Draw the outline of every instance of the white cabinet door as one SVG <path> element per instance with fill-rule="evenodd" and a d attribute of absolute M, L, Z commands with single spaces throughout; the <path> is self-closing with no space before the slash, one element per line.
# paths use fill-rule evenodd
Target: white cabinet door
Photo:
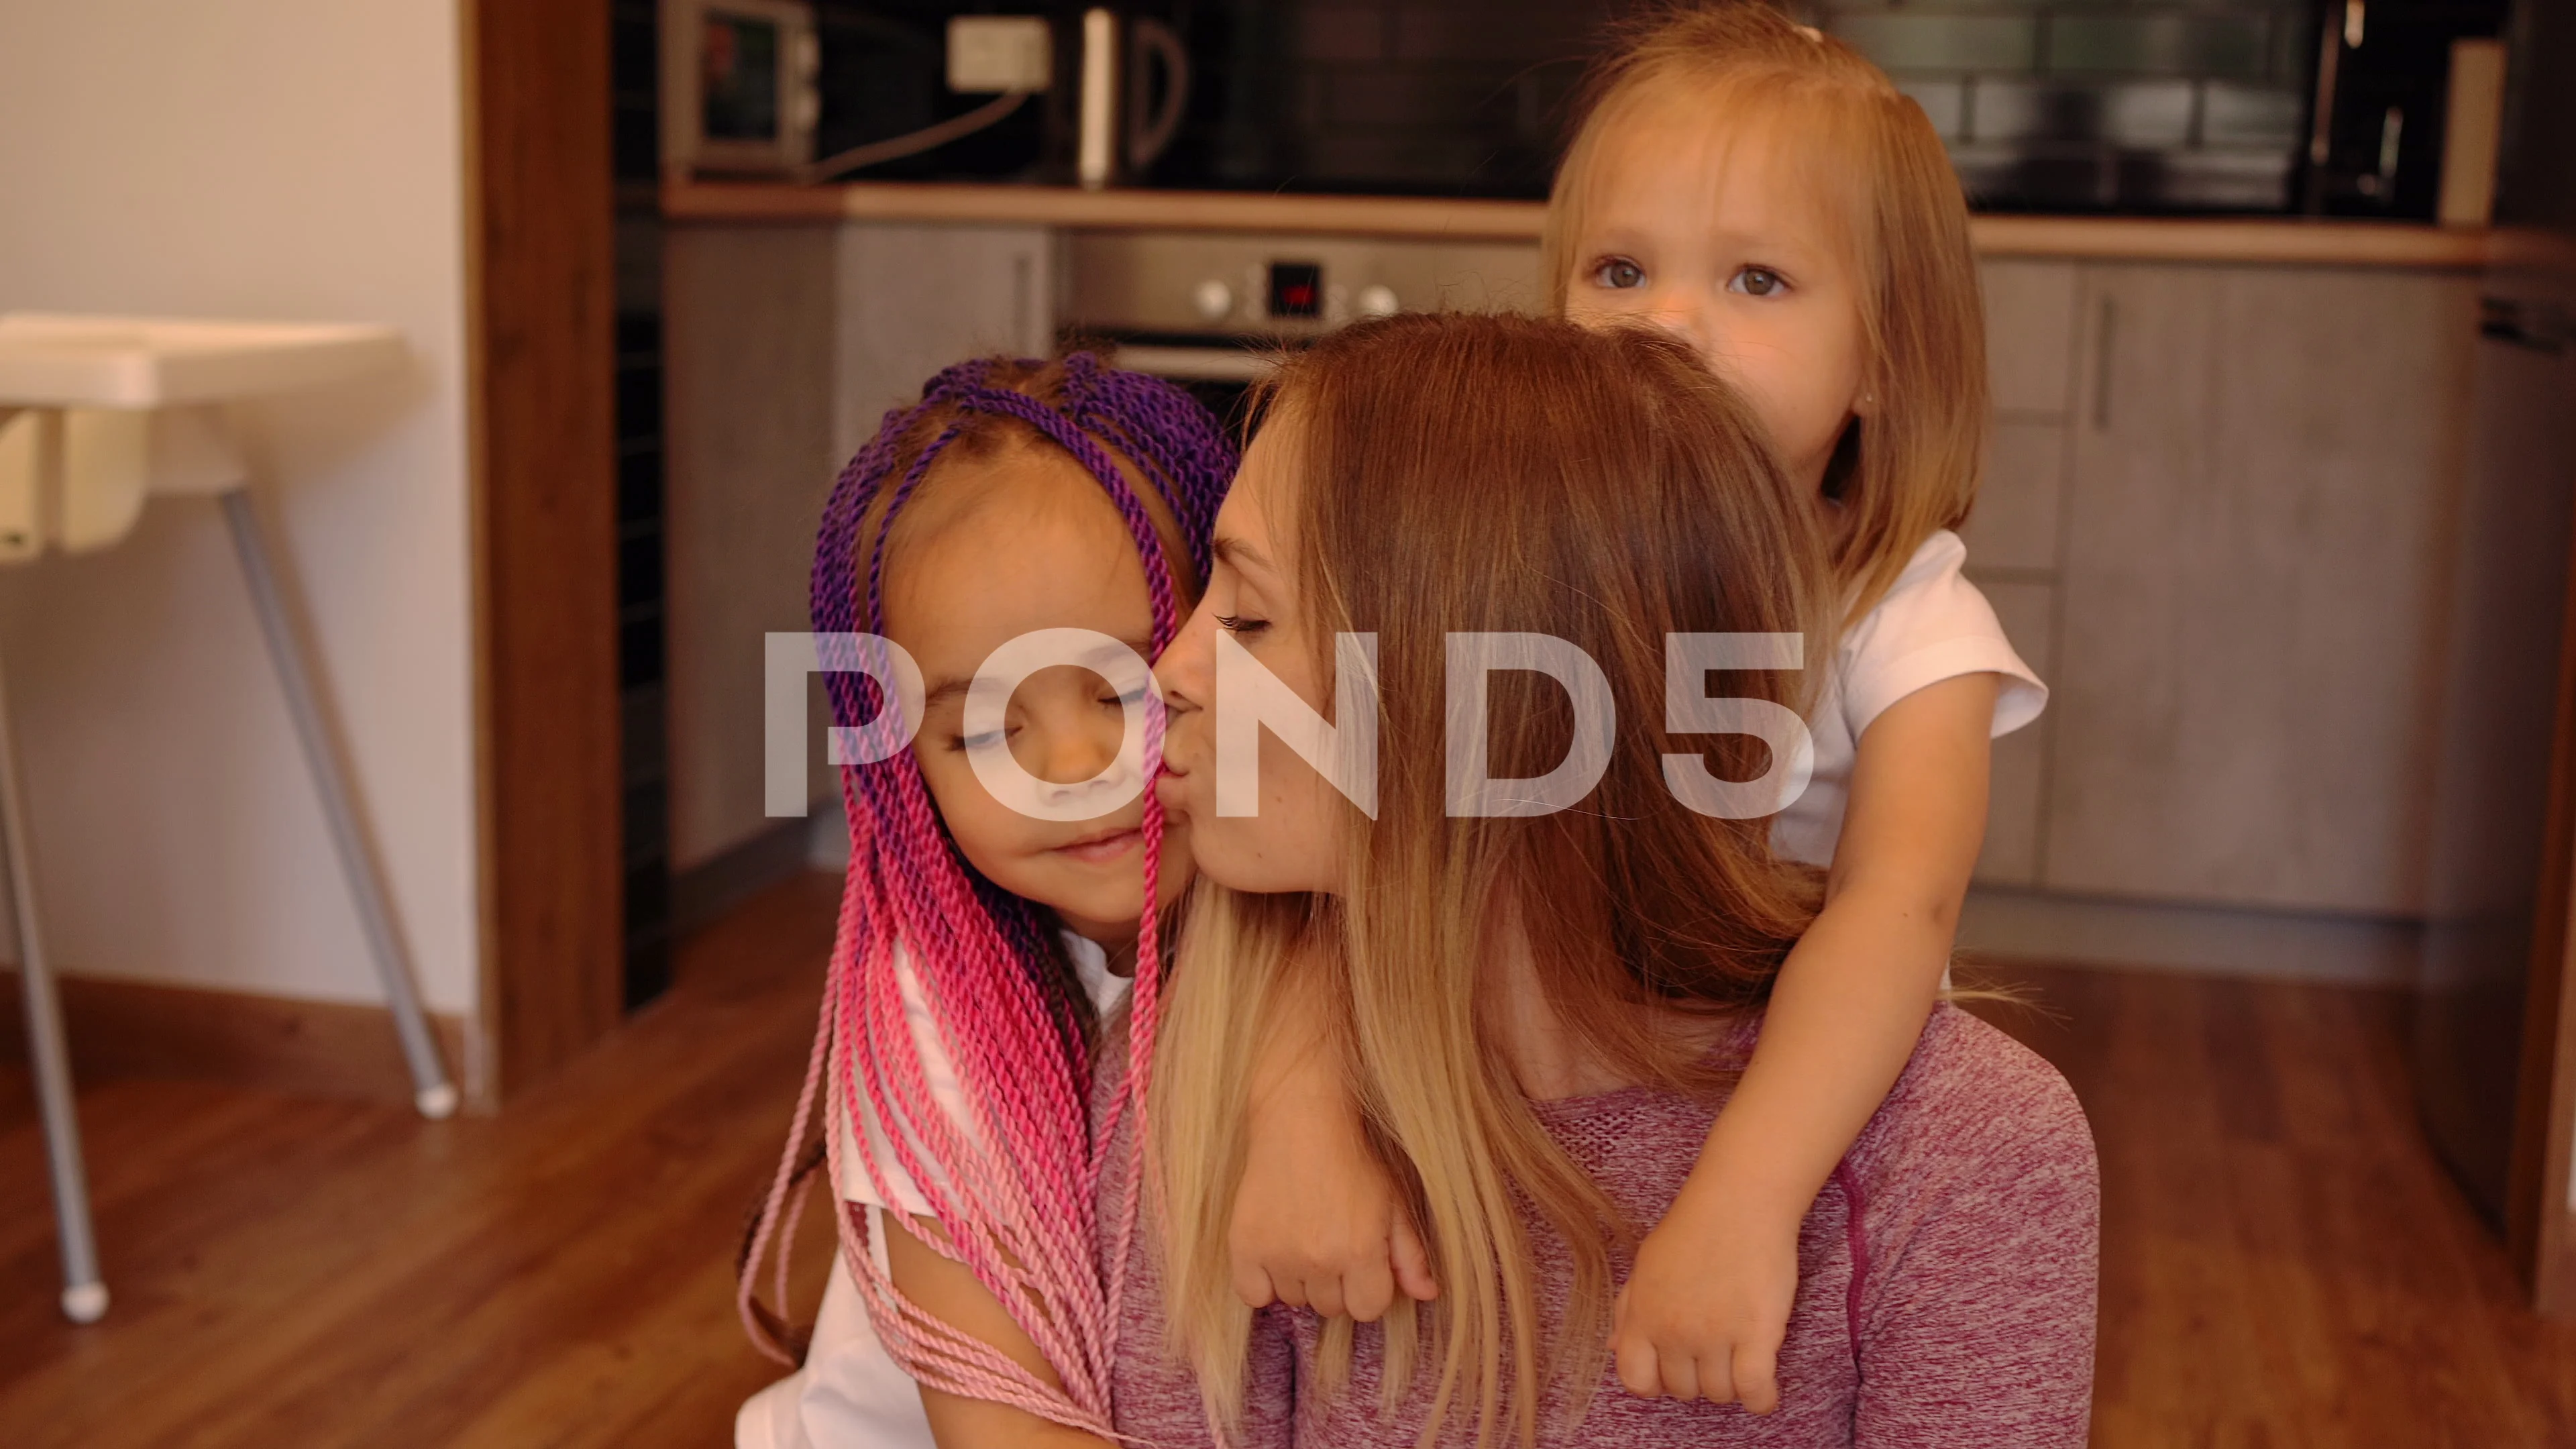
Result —
<path fill-rule="evenodd" d="M 1993 742 L 1986 833 L 1973 878 L 1981 884 L 2029 887 L 2039 884 L 2048 744 L 2054 729 L 2054 707 L 2031 725 Z M 2015 650 L 2045 679 L 2054 679 L 2054 617 L 2058 590 L 2047 582 L 1989 579 L 1979 582 Z"/>
<path fill-rule="evenodd" d="M 836 434 L 843 457 L 856 452 L 875 432 L 888 408 L 918 396 L 922 384 L 941 368 L 979 354 L 1002 353 L 1041 358 L 1053 352 L 1055 331 L 1055 232 L 1045 227 L 854 221 L 841 227 L 837 243 L 837 329 Z"/>
<path fill-rule="evenodd" d="M 2066 506 L 2062 607 L 2042 881 L 2051 888 L 2205 902 L 2405 915 L 2420 909 L 2449 543 L 2476 326 L 2475 281 L 2463 275 L 2375 270 L 2103 265 L 2087 267 L 2081 297 L 2080 392 Z"/>
<path fill-rule="evenodd" d="M 2077 264 L 2066 260 L 1990 260 L 1981 266 L 1994 429 L 1975 506 L 1962 532 L 1970 576 L 1992 602 L 2013 646 L 2044 679 L 2054 680 L 2054 634 L 2079 279 Z M 2046 791 L 2046 746 L 2054 721 L 2047 717 L 1994 744 L 1986 835 L 1974 877 L 1981 884 L 2026 887 L 2038 884 Z"/>
<path fill-rule="evenodd" d="M 681 871 L 703 864 L 774 826 L 763 811 L 762 635 L 810 628 L 807 600 L 815 524 L 845 450 L 834 447 L 833 232 L 823 225 L 690 225 L 669 227 L 664 250 L 666 424 L 665 553 L 672 860 Z"/>

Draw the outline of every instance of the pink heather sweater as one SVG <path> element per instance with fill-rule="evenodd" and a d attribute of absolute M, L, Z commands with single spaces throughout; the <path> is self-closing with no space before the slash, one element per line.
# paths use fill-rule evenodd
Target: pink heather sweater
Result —
<path fill-rule="evenodd" d="M 1567 1424 L 1568 1396 L 1554 1383 L 1541 1396 L 1540 1444 L 1645 1449 L 1740 1445 L 1998 1448 L 2085 1444 L 2095 1335 L 2098 1181 L 2090 1130 L 2070 1089 L 2045 1062 L 1960 1009 L 1936 1008 L 1906 1070 L 1814 1204 L 1801 1232 L 1798 1290 L 1781 1355 L 1782 1405 L 1767 1417 L 1734 1406 L 1631 1397 L 1606 1363 L 1580 1423 Z M 1327 1399 L 1313 1392 L 1318 1319 L 1276 1306 L 1255 1316 L 1244 1415 L 1233 1440 L 1244 1447 L 1414 1445 L 1425 1420 L 1433 1374 L 1419 1374 L 1391 1421 L 1377 1415 L 1380 1340 L 1374 1327 L 1360 1330 L 1350 1387 Z M 1635 1089 L 1538 1105 L 1544 1126 L 1638 1226 L 1656 1222 L 1679 1190 L 1714 1120 L 1711 1107 L 1656 1090 Z M 1113 1388 L 1120 1432 L 1159 1449 L 1214 1444 L 1193 1377 L 1164 1354 L 1158 1246 L 1148 1229 L 1131 1251 Z M 1561 1245 L 1531 1218 L 1544 1322 L 1561 1313 L 1570 1272 Z M 1473 1430 L 1455 1418 L 1440 1443 L 1470 1444 Z M 1491 1443 L 1516 1445 L 1519 1436 L 1504 1422 Z"/>

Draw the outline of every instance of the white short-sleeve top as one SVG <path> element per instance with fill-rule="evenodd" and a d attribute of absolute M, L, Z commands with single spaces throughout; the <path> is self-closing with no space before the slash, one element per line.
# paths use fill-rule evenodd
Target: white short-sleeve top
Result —
<path fill-rule="evenodd" d="M 1773 819 L 1772 844 L 1781 855 L 1819 866 L 1830 865 L 1845 816 L 1858 741 L 1878 715 L 1904 696 L 1957 675 L 1992 672 L 2000 677 L 1991 737 L 2000 737 L 2033 722 L 2045 707 L 2049 690 L 2010 644 L 1989 601 L 1962 573 L 1966 548 L 1956 533 L 1941 529 L 1925 540 L 1883 598 L 1840 637 L 1809 723 L 1815 750 L 1814 776 L 1804 793 Z"/>

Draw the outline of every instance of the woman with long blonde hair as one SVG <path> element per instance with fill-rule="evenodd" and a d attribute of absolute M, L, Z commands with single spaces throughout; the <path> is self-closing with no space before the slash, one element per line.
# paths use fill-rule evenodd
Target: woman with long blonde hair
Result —
<path fill-rule="evenodd" d="M 1724 802 L 1794 769 L 1777 725 L 1809 700 L 1804 670 L 1837 621 L 1816 509 L 1774 461 L 1755 411 L 1670 336 L 1517 318 L 1395 318 L 1338 331 L 1289 363 L 1217 524 L 1209 591 L 1157 667 L 1172 711 L 1161 798 L 1189 830 L 1201 878 L 1149 1069 L 1145 1187 L 1120 1180 L 1135 1158 L 1107 1143 L 1102 1193 L 1142 1199 L 1144 1230 L 1103 1250 L 1126 1284 L 1113 1376 L 1116 1429 L 1139 1442 L 1376 1443 L 2077 1445 L 2086 1435 L 2098 1195 L 2090 1137 L 2071 1093 L 2047 1065 L 1953 1006 L 1936 1008 L 1895 1085 L 1805 1215 L 1779 1411 L 1607 1391 L 1610 1294 L 1640 1235 L 1674 1198 L 1750 1050 L 1773 979 L 1821 904 L 1820 873 L 1773 854 L 1764 810 Z M 1261 1046 L 1290 999 L 1321 1022 L 1379 1159 L 1422 1230 L 1441 1296 L 1370 1325 L 1241 1303 L 1227 1254 Z M 1250 665 L 1323 717 L 1344 750 L 1258 733 L 1255 790 L 1220 807 L 1219 716 L 1218 672 Z M 1374 789 L 1353 787 L 1352 750 L 1374 733 Z M 1564 788 L 1569 759 L 1597 773 Z"/>

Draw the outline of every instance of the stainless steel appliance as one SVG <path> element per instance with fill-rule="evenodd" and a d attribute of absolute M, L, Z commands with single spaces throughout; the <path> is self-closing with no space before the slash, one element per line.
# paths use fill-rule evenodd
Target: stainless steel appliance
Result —
<path fill-rule="evenodd" d="M 811 160 L 820 103 L 816 84 L 819 62 L 814 9 L 806 0 L 662 0 L 660 20 L 662 153 L 665 166 L 684 175 L 698 172 L 794 174 Z"/>
<path fill-rule="evenodd" d="M 2303 211 L 2424 220 L 2434 219 L 2441 185 L 2453 42 L 2496 35 L 2504 20 L 2505 0 L 2322 0 L 2302 188 Z"/>
<path fill-rule="evenodd" d="M 2428 1133 L 2473 1200 L 2501 1221 L 2545 1311 L 2576 1311 L 2576 1036 L 2567 1017 L 2572 873 L 2576 870 L 2576 594 L 2571 594 L 2571 549 L 2576 549 L 2576 165 L 2576 97 L 2557 81 L 2576 60 L 2576 13 L 2561 5 L 2522 5 L 2507 43 L 2514 67 L 2498 190 L 2457 547 L 2428 896 L 2430 921 L 2413 1022 L 2413 1087 Z"/>
<path fill-rule="evenodd" d="M 1064 243 L 1060 320 L 1067 340 L 1111 349 L 1119 365 L 1181 381 L 1219 412 L 1240 421 L 1240 399 L 1277 354 L 1355 318 L 1410 310 L 1538 310 L 1543 304 L 1534 244 L 1166 232 L 1072 232 Z"/>

